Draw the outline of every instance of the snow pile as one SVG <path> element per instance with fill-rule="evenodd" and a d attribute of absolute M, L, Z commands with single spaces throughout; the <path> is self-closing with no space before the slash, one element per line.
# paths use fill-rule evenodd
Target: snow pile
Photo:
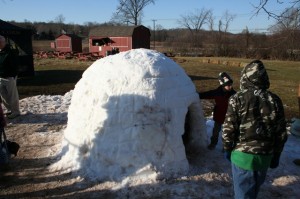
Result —
<path fill-rule="evenodd" d="M 183 69 L 172 60 L 162 54 L 155 51 L 143 49 L 138 49 L 121 53 L 98 60 L 91 65 L 84 73 L 81 79 L 76 85 L 72 95 L 71 103 L 68 113 L 68 123 L 64 133 L 64 141 L 61 153 L 62 157 L 58 162 L 54 164 L 53 168 L 80 172 L 83 176 L 98 180 L 118 180 L 134 178 L 142 180 L 156 179 L 160 177 L 173 177 L 188 173 L 189 167 L 185 152 L 186 147 L 196 150 L 206 146 L 207 142 L 206 126 L 201 104 L 194 85 Z M 188 142 L 184 146 L 182 136 L 185 131 L 185 124 L 186 118 L 189 125 Z"/>
<path fill-rule="evenodd" d="M 20 100 L 20 111 L 22 111 L 22 115 L 31 114 L 40 114 L 63 113 L 67 112 L 71 101 L 73 90 L 72 90 L 68 92 L 63 96 L 59 95 L 39 95 L 31 97 L 30 97 Z"/>

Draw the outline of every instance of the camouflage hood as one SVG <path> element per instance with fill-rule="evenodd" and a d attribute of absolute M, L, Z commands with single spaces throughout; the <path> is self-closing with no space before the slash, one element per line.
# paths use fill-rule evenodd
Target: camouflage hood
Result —
<path fill-rule="evenodd" d="M 252 88 L 257 89 L 268 89 L 270 85 L 268 75 L 264 66 L 262 62 L 258 60 L 255 60 L 250 63 L 242 70 L 241 74 L 240 85 L 240 90 Z"/>

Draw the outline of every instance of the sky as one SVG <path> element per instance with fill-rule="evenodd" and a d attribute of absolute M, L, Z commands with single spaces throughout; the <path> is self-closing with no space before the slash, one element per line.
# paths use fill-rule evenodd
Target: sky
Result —
<path fill-rule="evenodd" d="M 143 20 L 142 24 L 147 27 L 152 28 L 155 26 L 160 25 L 164 28 L 168 29 L 181 27 L 178 22 L 182 16 L 194 12 L 203 8 L 212 10 L 216 20 L 220 19 L 226 10 L 231 14 L 235 14 L 235 18 L 229 28 L 231 32 L 240 32 L 247 27 L 250 31 L 263 32 L 267 30 L 274 22 L 274 20 L 268 18 L 266 14 L 262 12 L 256 15 L 254 5 L 259 5 L 259 0 L 174 0 L 156 0 L 155 4 L 151 4 L 144 8 Z M 24 22 L 24 20 L 32 22 L 45 22 L 54 21 L 61 14 L 65 19 L 65 23 L 83 24 L 86 22 L 93 22 L 102 23 L 109 22 L 112 15 L 116 10 L 119 0 L 32 0 L 0 0 L 0 5 L 1 9 L 0 18 L 5 21 L 9 21 Z M 275 0 L 271 0 L 267 7 L 270 11 L 281 12 L 287 7 L 289 0 L 282 4 L 278 4 Z"/>

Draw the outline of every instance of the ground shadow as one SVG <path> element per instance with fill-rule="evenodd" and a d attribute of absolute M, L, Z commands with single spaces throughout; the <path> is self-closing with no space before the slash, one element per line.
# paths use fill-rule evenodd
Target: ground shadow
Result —
<path fill-rule="evenodd" d="M 55 198 L 62 199 L 97 198 L 105 198 L 109 199 L 128 198 L 138 199 L 161 198 L 184 198 L 194 196 L 193 198 L 200 198 L 207 197 L 212 198 L 217 197 L 215 188 L 222 187 L 222 190 L 218 191 L 222 198 L 232 198 L 232 183 L 227 181 L 214 181 L 214 186 L 212 186 L 212 182 L 203 178 L 197 178 L 197 175 L 201 175 L 202 172 L 194 172 L 193 174 L 185 176 L 185 178 L 173 178 L 165 179 L 156 183 L 146 184 L 139 184 L 135 186 L 131 186 L 127 184 L 117 184 L 111 187 L 104 186 L 106 182 L 85 180 L 81 181 L 73 180 L 77 177 L 74 173 L 54 174 L 50 176 L 46 176 L 52 173 L 46 170 L 48 166 L 55 161 L 55 157 L 49 157 L 45 158 L 25 159 L 16 159 L 11 162 L 10 170 L 0 172 L 1 181 L 0 188 L 0 198 Z M 4 193 L 6 189 L 12 189 L 15 187 L 22 187 L 26 186 L 31 187 L 25 192 Z M 24 176 L 15 175 L 25 170 L 30 171 Z M 75 181 L 72 183 L 67 183 L 60 186 L 60 182 L 71 181 Z M 201 154 L 194 158 L 197 159 L 202 159 Z M 35 188 L 40 184 L 45 185 L 41 188 Z M 200 168 L 205 165 L 193 165 Z M 181 189 L 191 190 L 185 193 Z M 214 172 L 212 169 L 210 172 Z"/>
<path fill-rule="evenodd" d="M 67 123 L 67 112 L 57 113 L 50 113 L 38 114 L 27 112 L 26 114 L 22 114 L 21 116 L 9 120 L 9 123 L 14 124 L 34 124 L 41 123 L 41 121 L 44 123 L 48 123 L 48 125 L 62 125 Z"/>
<path fill-rule="evenodd" d="M 18 85 L 21 86 L 46 86 L 56 84 L 72 83 L 76 83 L 81 77 L 84 71 L 85 70 L 45 70 L 43 71 L 37 71 L 35 72 L 35 76 L 31 77 L 27 77 L 19 78 L 18 81 Z"/>
<path fill-rule="evenodd" d="M 80 182 L 76 182 L 72 183 L 72 181 L 76 181 L 74 176 L 72 173 L 56 174 L 51 174 L 47 167 L 55 161 L 55 157 L 50 157 L 48 158 L 24 159 L 13 159 L 10 163 L 9 167 L 4 170 L 0 171 L 0 176 L 1 180 L 0 187 L 0 198 L 32 198 L 30 197 L 39 198 L 74 198 L 74 194 L 91 187 L 96 185 L 92 183 Z M 26 191 L 22 190 L 11 193 L 6 193 L 5 190 L 11 190 L 17 187 L 28 187 Z M 70 181 L 71 183 L 60 185 L 61 183 L 66 181 Z M 25 175 L 20 175 L 23 171 L 27 171 Z M 102 190 L 96 193 L 101 195 Z M 89 198 L 87 193 L 85 198 Z M 36 189 L 35 187 L 41 187 Z"/>

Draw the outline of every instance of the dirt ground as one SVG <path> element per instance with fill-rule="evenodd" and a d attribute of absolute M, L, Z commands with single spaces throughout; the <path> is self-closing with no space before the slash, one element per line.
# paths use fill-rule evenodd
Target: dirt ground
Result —
<path fill-rule="evenodd" d="M 225 161 L 220 148 L 213 151 L 206 150 L 205 152 L 198 154 L 190 154 L 189 159 L 191 166 L 191 171 L 189 175 L 173 179 L 163 179 L 155 183 L 145 184 L 126 185 L 121 182 L 94 182 L 77 176 L 71 173 L 57 172 L 52 172 L 48 167 L 57 160 L 57 154 L 61 148 L 61 141 L 63 137 L 62 131 L 66 126 L 67 120 L 65 115 L 59 117 L 55 114 L 40 114 L 26 113 L 21 116 L 13 120 L 9 121 L 6 131 L 8 139 L 18 142 L 21 146 L 18 156 L 11 159 L 9 166 L 0 170 L 0 199 L 21 198 L 70 198 L 74 199 L 85 198 L 104 198 L 108 199 L 123 198 L 135 198 L 139 199 L 162 198 L 195 198 L 233 198 L 233 194 L 230 163 Z M 259 198 L 300 198 L 300 193 L 299 189 L 300 181 L 300 169 L 289 168 L 293 157 L 286 155 L 282 160 L 283 162 L 279 169 L 268 173 L 267 179 L 260 192 Z"/>
<path fill-rule="evenodd" d="M 66 126 L 66 124 L 60 124 L 60 121 L 53 121 L 53 123 L 28 123 L 22 121 L 28 121 L 26 114 L 13 120 L 6 129 L 6 133 L 8 138 L 22 144 L 17 157 L 12 158 L 10 165 L 1 171 L 0 198 L 108 198 L 179 198 L 186 198 L 182 196 L 191 194 L 186 189 L 186 194 L 181 193 L 182 197 L 172 193 L 172 188 L 167 186 L 175 185 L 174 189 L 178 189 L 177 185 L 183 188 L 188 186 L 187 180 L 197 181 L 198 176 L 192 176 L 182 181 L 182 179 L 173 179 L 161 182 L 167 187 L 162 190 L 159 184 L 149 185 L 140 185 L 137 187 L 125 187 L 115 182 L 92 182 L 84 180 L 69 173 L 63 173 L 51 172 L 47 167 L 56 161 L 55 155 L 62 145 L 60 145 L 63 135 L 62 131 Z M 219 182 L 217 182 L 215 186 L 219 185 L 224 179 L 227 181 L 224 185 L 230 187 L 228 176 L 219 177 L 214 173 L 207 175 L 211 178 L 220 178 Z M 39 117 L 45 117 L 41 115 L 37 115 L 35 120 L 40 121 Z M 201 198 L 195 194 L 192 198 Z M 229 192 L 227 196 L 231 195 Z"/>

